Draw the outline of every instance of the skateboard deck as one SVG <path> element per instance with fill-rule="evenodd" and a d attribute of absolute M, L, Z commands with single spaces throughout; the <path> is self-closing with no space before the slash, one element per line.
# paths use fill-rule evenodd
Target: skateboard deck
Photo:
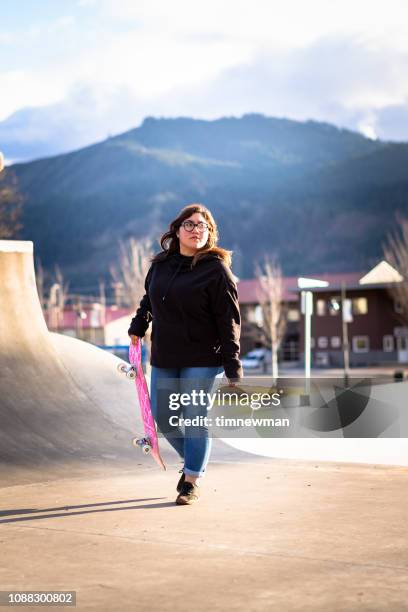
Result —
<path fill-rule="evenodd" d="M 129 349 L 129 358 L 130 366 L 124 363 L 118 365 L 119 372 L 125 373 L 128 378 L 134 379 L 137 391 L 143 423 L 145 436 L 142 438 L 135 438 L 131 441 L 135 447 L 139 447 L 146 454 L 151 454 L 154 459 L 161 468 L 167 470 L 160 453 L 155 422 L 152 415 L 150 399 L 147 384 L 142 367 L 141 356 L 141 342 L 140 339 L 136 345 L 130 344 Z"/>

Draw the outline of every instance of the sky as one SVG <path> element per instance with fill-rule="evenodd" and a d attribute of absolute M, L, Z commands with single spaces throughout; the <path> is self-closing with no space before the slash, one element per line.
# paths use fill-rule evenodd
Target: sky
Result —
<path fill-rule="evenodd" d="M 35 131 L 47 138 L 57 121 L 67 121 L 80 127 L 85 139 L 91 141 L 135 127 L 147 116 L 173 117 L 184 116 L 208 119 L 258 112 L 271 116 L 301 120 L 314 119 L 357 130 L 369 137 L 393 140 L 408 140 L 408 3 L 404 0 L 307 0 L 220 0 L 72 0 L 0 0 L 0 125 L 19 110 L 46 108 L 46 114 L 22 114 L 17 127 L 28 137 Z"/>

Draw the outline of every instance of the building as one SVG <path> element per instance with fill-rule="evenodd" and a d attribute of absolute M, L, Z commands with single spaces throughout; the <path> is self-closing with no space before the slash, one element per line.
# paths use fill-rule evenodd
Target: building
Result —
<path fill-rule="evenodd" d="M 115 305 L 104 307 L 99 303 L 93 303 L 80 308 L 72 306 L 66 307 L 61 311 L 56 306 L 44 312 L 45 320 L 50 331 L 53 331 L 84 340 L 100 346 L 124 346 L 129 343 L 128 330 L 131 318 L 135 314 L 128 308 L 120 308 Z"/>
<path fill-rule="evenodd" d="M 255 347 L 265 345 L 264 335 L 262 329 L 262 311 L 259 301 L 258 295 L 260 291 L 260 284 L 258 279 L 243 279 L 238 282 L 238 295 L 240 306 L 242 323 L 241 338 L 241 353 L 244 354 Z M 300 336 L 299 331 L 300 311 L 299 296 L 297 292 L 297 277 L 283 277 L 283 298 L 287 322 L 286 333 L 279 352 L 280 361 L 297 361 L 299 358 L 299 342 Z"/>
<path fill-rule="evenodd" d="M 343 312 L 342 287 L 344 286 L 343 298 L 345 303 L 344 314 L 347 321 L 346 329 L 349 346 L 350 366 L 371 366 L 402 363 L 408 363 L 408 322 L 402 319 L 402 305 L 396 299 L 392 289 L 404 279 L 386 261 L 382 261 L 367 273 L 361 273 L 338 275 L 318 275 L 319 280 L 324 280 L 329 283 L 327 287 L 312 288 L 313 298 L 313 311 L 311 329 L 312 366 L 340 367 L 344 366 L 343 339 Z M 304 319 L 302 315 L 300 329 L 300 353 L 303 360 L 304 342 Z"/>
<path fill-rule="evenodd" d="M 384 260 L 368 272 L 320 274 L 316 278 L 327 282 L 329 286 L 311 289 L 313 296 L 312 335 L 311 341 L 312 351 L 312 366 L 341 367 L 343 362 L 342 287 L 344 286 L 346 299 L 349 306 L 351 321 L 346 324 L 350 349 L 350 366 L 408 363 L 408 321 L 404 323 L 402 316 L 402 305 L 393 297 L 393 288 L 404 279 Z M 283 298 L 287 320 L 286 333 L 279 352 L 280 361 L 303 361 L 304 347 L 304 318 L 301 313 L 298 277 L 284 277 L 283 282 L 284 287 Z M 242 317 L 242 333 L 241 337 L 242 355 L 265 342 L 262 328 L 262 315 L 258 297 L 260 287 L 258 279 L 249 279 L 238 282 L 238 291 Z"/>

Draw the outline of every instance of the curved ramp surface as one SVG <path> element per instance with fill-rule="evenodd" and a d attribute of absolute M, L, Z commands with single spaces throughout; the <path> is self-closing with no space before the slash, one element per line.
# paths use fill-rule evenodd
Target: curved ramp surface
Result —
<path fill-rule="evenodd" d="M 49 333 L 44 320 L 36 288 L 33 260 L 33 244 L 28 242 L 0 241 L 0 420 L 0 460 L 9 463 L 29 463 L 73 457 L 105 457 L 121 455 L 135 458 L 135 451 L 130 444 L 131 436 L 141 431 L 134 385 L 115 371 L 119 359 L 91 345 L 74 339 Z"/>

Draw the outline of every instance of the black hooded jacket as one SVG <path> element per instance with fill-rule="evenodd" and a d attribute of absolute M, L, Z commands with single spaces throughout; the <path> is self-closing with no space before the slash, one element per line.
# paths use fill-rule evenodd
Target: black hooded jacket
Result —
<path fill-rule="evenodd" d="M 145 280 L 145 294 L 128 330 L 129 335 L 143 337 L 152 320 L 152 336 L 151 365 L 161 368 L 207 366 L 223 366 L 227 377 L 233 380 L 242 378 L 242 367 L 239 359 L 240 343 L 240 315 L 236 284 L 229 269 L 216 254 L 209 253 L 191 267 L 193 257 L 185 256 L 177 252 L 170 255 L 163 254 L 161 260 L 152 263 Z"/>

